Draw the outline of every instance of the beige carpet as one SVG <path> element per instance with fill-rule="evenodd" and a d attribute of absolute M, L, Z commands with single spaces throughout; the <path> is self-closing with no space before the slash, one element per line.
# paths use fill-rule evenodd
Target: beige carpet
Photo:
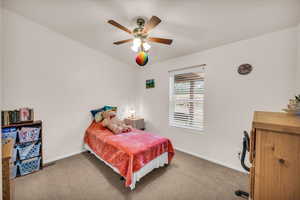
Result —
<path fill-rule="evenodd" d="M 229 200 L 240 199 L 234 196 L 235 189 L 247 189 L 248 185 L 248 179 L 246 175 L 241 173 L 189 155 L 181 152 L 177 151 L 171 166 L 157 169 L 153 171 L 138 182 L 134 191 L 131 191 L 124 187 L 124 183 L 116 173 L 92 155 L 88 153 L 84 153 L 56 162 L 56 164 L 45 168 L 41 171 L 24 177 L 20 177 L 15 180 L 15 199 L 18 200 Z"/>

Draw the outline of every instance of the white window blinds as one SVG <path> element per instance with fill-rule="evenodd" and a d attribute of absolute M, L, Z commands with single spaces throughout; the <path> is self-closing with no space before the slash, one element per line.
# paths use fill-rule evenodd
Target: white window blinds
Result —
<path fill-rule="evenodd" d="M 177 71 L 170 72 L 170 84 L 169 107 L 169 122 L 170 126 L 194 129 L 202 131 L 204 130 L 204 71 L 204 67 L 193 67 L 195 68 L 185 70 Z"/>

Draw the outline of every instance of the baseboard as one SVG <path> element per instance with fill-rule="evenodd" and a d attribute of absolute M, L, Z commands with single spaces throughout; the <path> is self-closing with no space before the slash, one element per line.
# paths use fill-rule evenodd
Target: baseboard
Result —
<path fill-rule="evenodd" d="M 75 152 L 61 156 L 59 156 L 53 159 L 51 159 L 44 161 L 43 165 L 47 165 L 46 166 L 50 164 L 51 166 L 51 163 L 56 162 L 56 161 L 64 159 L 72 156 L 77 155 L 86 151 L 88 150 L 84 149 L 83 150 Z"/>
<path fill-rule="evenodd" d="M 234 167 L 222 162 L 212 159 L 208 158 L 204 156 L 200 155 L 199 154 L 184 150 L 180 148 L 176 147 L 173 147 L 177 150 L 190 155 L 206 160 L 217 164 L 223 166 L 234 170 L 237 171 L 247 174 L 249 174 L 243 170 L 239 168 Z"/>
<path fill-rule="evenodd" d="M 206 157 L 202 155 L 200 155 L 196 153 L 192 152 L 176 147 L 173 147 L 177 150 L 193 156 L 209 161 L 225 167 L 241 172 L 246 174 L 248 173 L 239 168 L 234 167 L 222 162 L 212 159 Z M 62 156 L 57 157 L 53 159 L 48 160 L 44 162 L 44 165 L 48 165 L 59 160 L 60 160 L 76 155 L 84 152 L 88 150 L 84 149 L 80 150 L 82 151 L 75 152 Z"/>

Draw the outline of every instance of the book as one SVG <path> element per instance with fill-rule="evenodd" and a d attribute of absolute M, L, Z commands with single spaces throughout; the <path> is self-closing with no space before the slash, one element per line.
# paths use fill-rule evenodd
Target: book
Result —
<path fill-rule="evenodd" d="M 22 109 L 9 110 L 5 110 L 1 111 L 1 122 L 2 126 L 6 126 L 12 124 L 20 123 L 30 121 L 34 121 L 34 110 L 31 108 L 20 108 Z"/>

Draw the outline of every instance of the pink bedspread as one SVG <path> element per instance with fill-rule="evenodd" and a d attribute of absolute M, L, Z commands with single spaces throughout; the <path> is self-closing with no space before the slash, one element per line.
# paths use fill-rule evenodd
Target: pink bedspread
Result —
<path fill-rule="evenodd" d="M 113 166 L 117 168 L 122 176 L 126 179 L 125 185 L 128 187 L 132 182 L 131 178 L 133 173 L 140 169 L 150 161 L 154 159 L 164 153 L 168 151 L 168 158 L 169 164 L 174 156 L 174 150 L 172 145 L 169 139 L 162 137 L 143 131 L 134 129 L 133 131 L 127 133 L 123 133 L 118 135 L 114 135 L 111 131 L 105 128 L 99 123 L 93 122 L 86 131 L 84 141 L 94 152 L 104 160 L 109 163 Z"/>

